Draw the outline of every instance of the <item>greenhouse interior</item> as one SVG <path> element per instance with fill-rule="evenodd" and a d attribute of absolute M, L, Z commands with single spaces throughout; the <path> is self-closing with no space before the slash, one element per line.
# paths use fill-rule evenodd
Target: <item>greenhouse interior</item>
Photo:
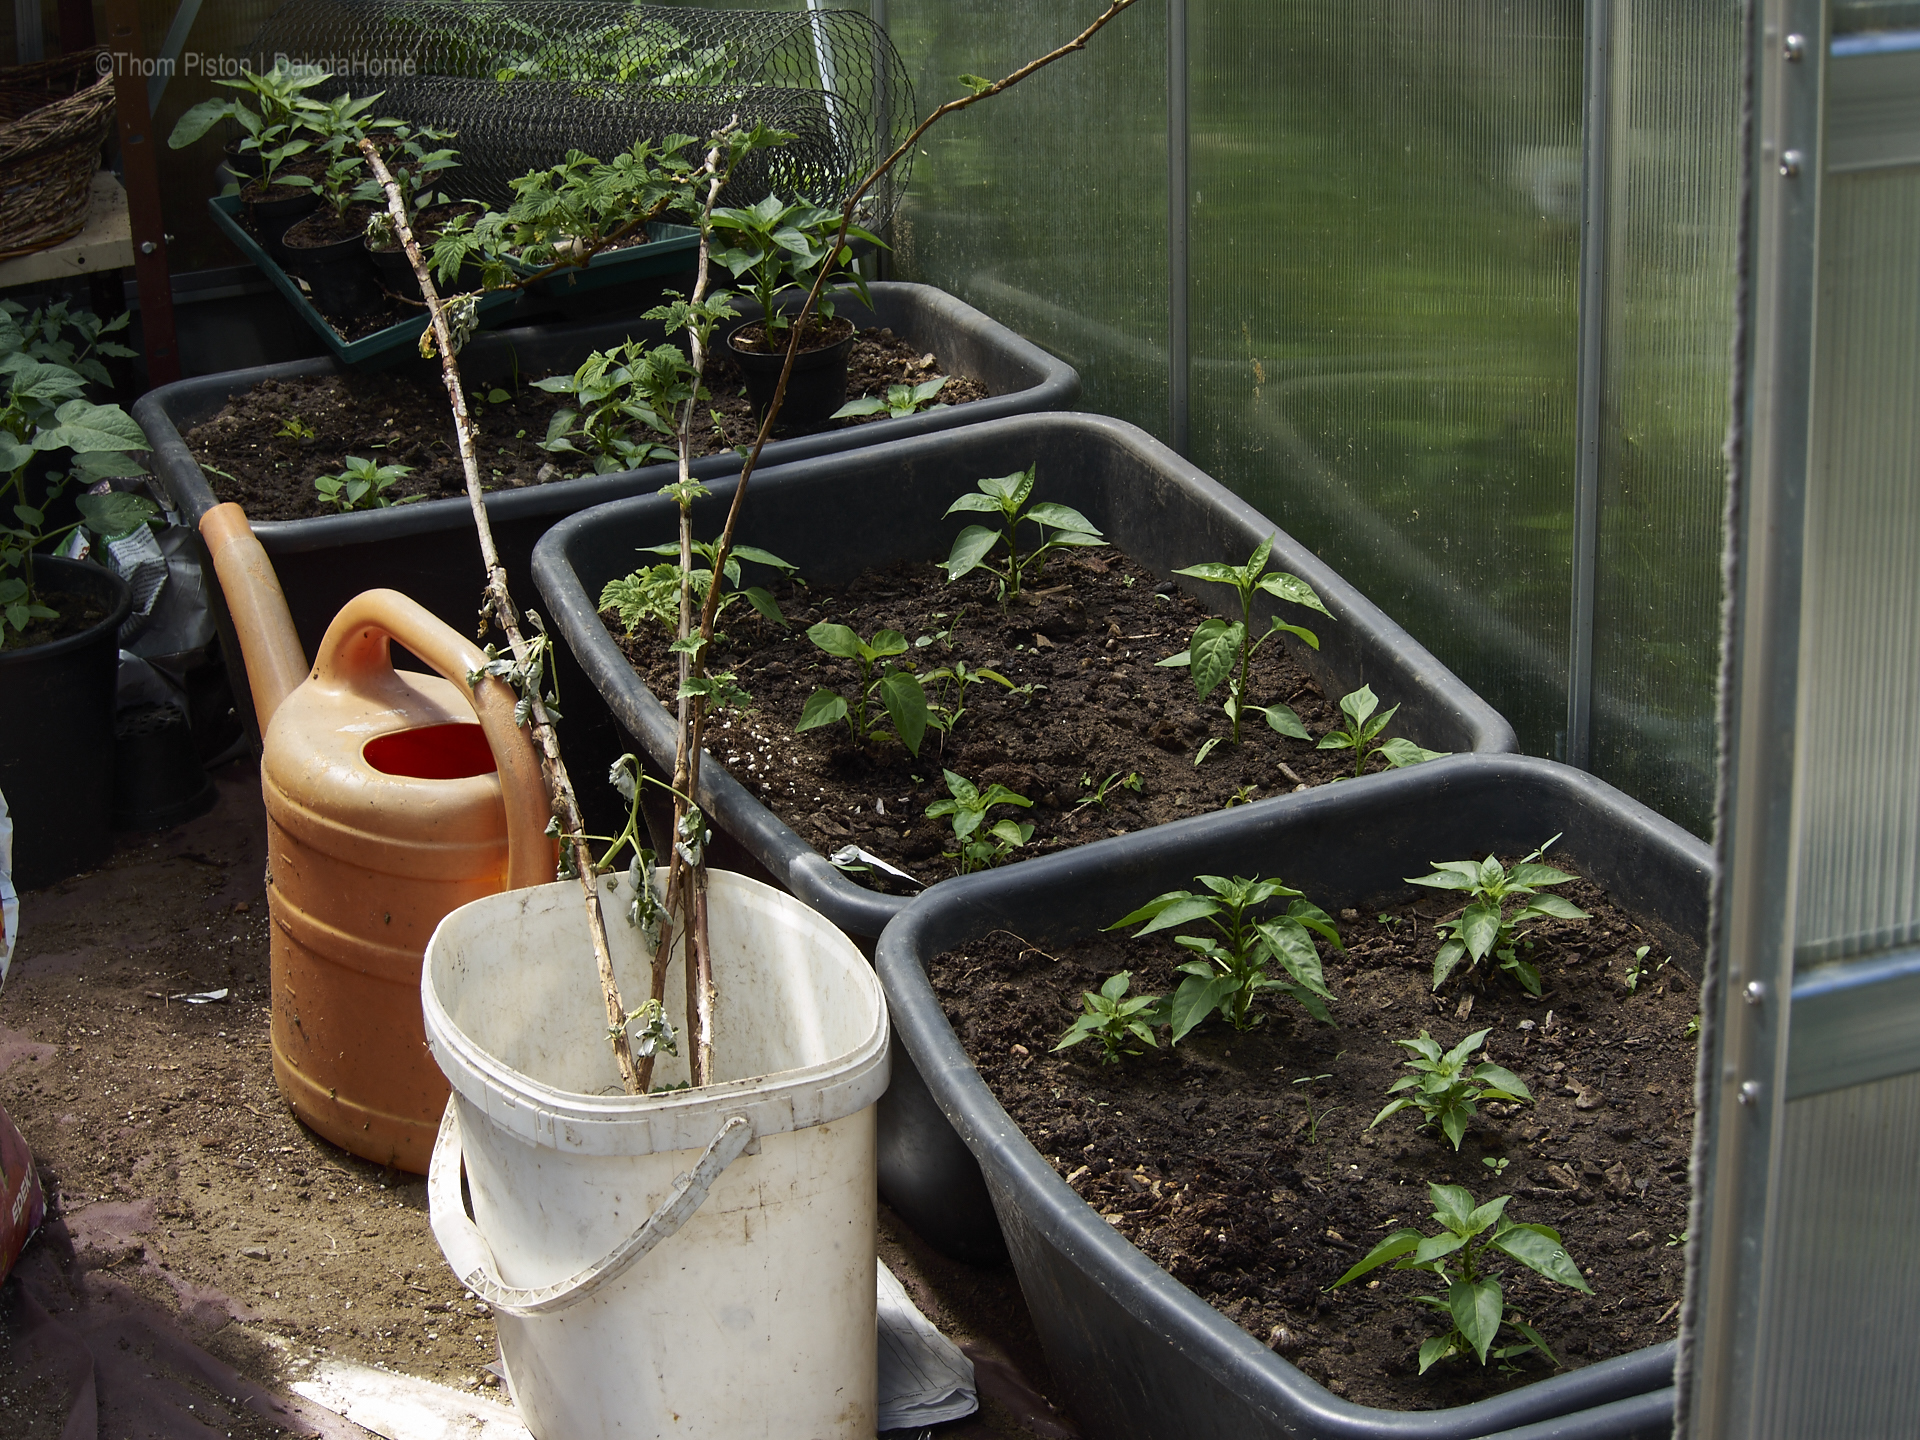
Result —
<path fill-rule="evenodd" d="M 1912 0 L 771 0 L 11 0 L 0 27 L 0 1433 L 21 1440 L 597 1440 L 601 1437 L 1447 1440 L 1893 1440 L 1920 1423 L 1920 149 L 1920 4 Z"/>

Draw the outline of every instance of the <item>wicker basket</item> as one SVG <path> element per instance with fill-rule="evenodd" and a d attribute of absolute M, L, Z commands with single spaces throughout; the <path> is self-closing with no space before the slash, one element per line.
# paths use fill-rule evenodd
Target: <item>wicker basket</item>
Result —
<path fill-rule="evenodd" d="M 113 120 L 114 93 L 112 76 L 99 74 L 99 50 L 90 50 L 0 71 L 0 260 L 42 250 L 76 235 L 86 223 L 92 182 L 100 163 L 100 151 Z"/>

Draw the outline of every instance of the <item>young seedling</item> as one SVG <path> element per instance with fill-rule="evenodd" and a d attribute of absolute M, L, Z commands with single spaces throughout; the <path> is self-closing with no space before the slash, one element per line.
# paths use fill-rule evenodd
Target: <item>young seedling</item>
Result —
<path fill-rule="evenodd" d="M 1083 789 L 1091 788 L 1093 792 L 1068 812 L 1069 816 L 1091 806 L 1103 808 L 1107 805 L 1109 790 L 1116 786 L 1138 793 L 1142 791 L 1142 780 L 1135 771 L 1122 778 L 1117 771 L 1110 774 L 1095 787 L 1090 775 L 1083 775 L 1079 783 Z"/>
<path fill-rule="evenodd" d="M 1035 826 L 1007 818 L 996 820 L 982 833 L 990 809 L 1001 804 L 1030 808 L 1033 802 L 996 782 L 983 791 L 966 778 L 948 769 L 943 771 L 950 798 L 931 803 L 924 813 L 929 818 L 949 817 L 957 848 L 947 856 L 957 861 L 961 874 L 995 866 L 1031 838 Z"/>
<path fill-rule="evenodd" d="M 1644 944 L 1636 948 L 1632 962 L 1625 972 L 1624 985 L 1629 995 L 1637 993 L 1638 986 L 1649 974 L 1656 973 L 1672 961 L 1670 956 L 1650 968 L 1645 963 L 1652 947 Z"/>
<path fill-rule="evenodd" d="M 1082 992 L 1083 1011 L 1053 1048 L 1055 1052 L 1072 1047 L 1091 1037 L 1101 1041 L 1101 1063 L 1118 1064 L 1129 1055 L 1137 1055 L 1158 1048 L 1153 1028 L 1162 997 L 1155 995 L 1127 997 L 1132 974 L 1122 971 L 1105 981 L 1098 992 Z"/>
<path fill-rule="evenodd" d="M 1205 699 L 1225 680 L 1230 687 L 1223 707 L 1232 722 L 1231 739 L 1236 746 L 1241 740 L 1241 717 L 1248 707 L 1250 661 L 1258 648 L 1279 631 L 1291 634 L 1318 650 L 1317 636 L 1310 630 L 1272 618 L 1266 632 L 1253 640 L 1251 609 L 1257 591 L 1331 616 L 1311 586 L 1286 572 L 1265 573 L 1274 538 L 1270 536 L 1258 545 L 1245 566 L 1211 561 L 1174 572 L 1179 575 L 1232 586 L 1240 599 L 1241 619 L 1231 622 L 1212 616 L 1198 625 L 1187 650 L 1156 663 L 1168 667 L 1189 667 L 1199 698 Z M 1258 709 L 1275 732 L 1302 740 L 1310 738 L 1294 710 L 1279 703 Z"/>
<path fill-rule="evenodd" d="M 1480 1206 L 1462 1186 L 1428 1184 L 1440 1232 L 1430 1237 L 1411 1227 L 1394 1231 L 1332 1285 L 1335 1290 L 1391 1262 L 1395 1269 L 1425 1271 L 1448 1285 L 1446 1297 L 1422 1296 L 1418 1300 L 1450 1321 L 1447 1332 L 1424 1340 L 1419 1349 L 1419 1369 L 1422 1374 L 1444 1358 L 1473 1353 L 1483 1366 L 1489 1358 L 1508 1359 L 1536 1349 L 1557 1367 L 1558 1360 L 1538 1332 L 1517 1314 L 1508 1314 L 1498 1272 L 1489 1272 L 1490 1250 L 1517 1261 L 1551 1281 L 1591 1295 L 1592 1290 L 1565 1249 L 1558 1231 L 1544 1225 L 1515 1223 L 1503 1215 L 1512 1197 L 1504 1194 Z M 1493 1348 L 1503 1325 L 1520 1336 L 1519 1343 Z"/>
<path fill-rule="evenodd" d="M 1003 674 L 985 667 L 969 668 L 963 660 L 955 659 L 952 664 L 927 673 L 922 679 L 922 689 L 930 691 L 937 685 L 943 698 L 951 698 L 951 705 L 929 699 L 927 723 L 944 737 L 949 734 L 966 712 L 965 698 L 967 689 L 976 684 L 989 681 L 999 684 L 1013 694 L 1031 697 L 1034 685 L 1016 686 Z"/>
<path fill-rule="evenodd" d="M 1307 1110 L 1308 1143 L 1310 1147 L 1317 1147 L 1318 1127 L 1329 1116 L 1344 1106 L 1336 1104 L 1316 1112 L 1313 1098 L 1310 1092 L 1302 1091 L 1301 1096 Z M 1291 1083 L 1296 1086 L 1314 1084 L 1332 1077 L 1329 1072 L 1299 1077 Z"/>
<path fill-rule="evenodd" d="M 1508 1157 L 1502 1156 L 1487 1156 L 1482 1159 L 1483 1165 L 1490 1169 L 1496 1178 L 1502 1176 L 1511 1163 Z"/>
<path fill-rule="evenodd" d="M 312 426 L 296 415 L 286 419 L 276 433 L 278 437 L 300 440 L 310 440 L 316 438 L 316 433 Z"/>
<path fill-rule="evenodd" d="M 412 467 L 402 464 L 378 464 L 365 458 L 348 456 L 342 473 L 317 476 L 314 483 L 319 498 L 342 513 L 388 507 L 424 499 L 420 494 L 403 497 L 397 501 L 388 497 L 386 492 L 397 482 L 412 473 Z"/>
<path fill-rule="evenodd" d="M 1539 918 L 1590 919 L 1589 914 L 1558 895 L 1538 895 L 1510 916 L 1502 912 L 1509 896 L 1535 896 L 1535 887 L 1565 883 L 1577 877 L 1537 861 L 1560 836 L 1556 835 L 1518 862 L 1510 873 L 1491 855 L 1482 861 L 1434 862 L 1436 872 L 1423 877 L 1407 877 L 1407 884 L 1469 892 L 1473 898 L 1459 918 L 1437 922 L 1436 929 L 1451 934 L 1435 958 L 1433 988 L 1436 992 L 1464 959 L 1469 972 L 1490 952 L 1503 970 L 1515 976 L 1531 995 L 1541 995 L 1538 969 L 1518 955 L 1516 947 L 1532 943 L 1516 931 L 1521 922 Z"/>
<path fill-rule="evenodd" d="M 1397 737 L 1375 742 L 1380 733 L 1390 722 L 1400 706 L 1396 705 L 1377 715 L 1378 700 L 1368 685 L 1341 697 L 1339 707 L 1349 722 L 1348 727 L 1332 729 L 1320 739 L 1316 748 L 1323 750 L 1351 750 L 1355 757 L 1353 777 L 1357 778 L 1362 774 L 1369 759 L 1376 754 L 1382 757 L 1390 768 L 1401 768 L 1450 754 L 1427 750 L 1406 739 Z"/>
<path fill-rule="evenodd" d="M 1401 1078 L 1389 1087 L 1389 1095 L 1412 1090 L 1389 1102 L 1367 1127 L 1371 1129 L 1405 1108 L 1416 1107 L 1423 1113 L 1425 1124 L 1437 1124 L 1458 1152 L 1470 1122 L 1477 1114 L 1479 1102 L 1490 1100 L 1532 1104 L 1534 1099 L 1525 1085 L 1509 1070 L 1487 1061 L 1474 1066 L 1470 1058 L 1481 1046 L 1491 1029 L 1476 1031 L 1445 1053 L 1424 1029 L 1417 1039 L 1394 1041 L 1416 1057 L 1402 1063 L 1417 1073 Z"/>
<path fill-rule="evenodd" d="M 1204 921 L 1220 936 L 1175 935 L 1174 942 L 1199 957 L 1177 967 L 1185 977 L 1171 1000 L 1168 1015 L 1173 1045 L 1215 1012 L 1243 1032 L 1260 1021 L 1250 1008 L 1261 991 L 1278 990 L 1295 998 L 1317 1021 L 1332 1024 L 1325 1002 L 1332 999 L 1310 931 L 1320 934 L 1339 949 L 1343 945 L 1329 916 L 1279 881 L 1202 875 L 1195 878 L 1212 894 L 1178 890 L 1164 893 L 1105 928 L 1110 930 L 1145 922 L 1133 938 Z M 1255 913 L 1280 898 L 1290 900 L 1285 914 L 1261 918 Z M 1276 960 L 1289 978 L 1272 977 L 1267 968 Z"/>
<path fill-rule="evenodd" d="M 808 639 L 827 654 L 855 661 L 861 670 L 853 705 L 832 689 L 817 688 L 805 704 L 795 733 L 846 720 L 857 744 L 879 731 L 877 714 L 869 725 L 870 703 L 876 692 L 901 741 L 916 758 L 929 720 L 927 699 L 921 682 L 913 672 L 880 662 L 905 653 L 909 645 L 902 633 L 889 629 L 878 630 L 869 643 L 844 625 L 820 621 L 808 630 Z"/>
<path fill-rule="evenodd" d="M 864 396 L 848 401 L 836 410 L 830 419 L 859 418 L 884 412 L 889 418 L 903 418 L 914 414 L 925 408 L 948 408 L 943 404 L 930 403 L 947 382 L 948 376 L 935 376 L 917 385 L 896 384 L 888 386 L 885 397 Z"/>
<path fill-rule="evenodd" d="M 981 567 L 1000 579 L 1000 600 L 1007 605 L 1019 599 L 1023 580 L 1040 574 L 1047 554 L 1062 547 L 1104 547 L 1100 531 L 1074 508 L 1054 502 L 1030 502 L 1036 479 L 1037 465 L 1025 471 L 976 481 L 976 493 L 964 495 L 949 507 L 946 516 L 962 513 L 998 514 L 1002 529 L 970 524 L 956 537 L 944 564 L 950 583 Z M 1031 523 L 1040 530 L 1041 544 L 1023 555 L 1019 550 L 1017 532 L 1022 523 Z M 987 564 L 987 556 L 1004 541 L 1008 552 L 1004 568 Z"/>

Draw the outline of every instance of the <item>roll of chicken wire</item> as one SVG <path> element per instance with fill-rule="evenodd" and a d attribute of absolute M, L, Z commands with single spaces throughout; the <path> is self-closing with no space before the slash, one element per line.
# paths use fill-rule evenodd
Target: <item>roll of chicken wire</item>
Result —
<path fill-rule="evenodd" d="M 605 159 L 644 141 L 679 134 L 704 138 L 726 125 L 764 124 L 796 136 L 786 147 L 749 156 L 722 201 L 745 205 L 771 192 L 834 207 L 910 132 L 915 120 L 909 77 L 886 33 L 865 14 L 843 10 L 710 10 L 584 0 L 292 0 L 266 23 L 244 59 L 261 70 L 280 62 L 324 69 L 333 77 L 312 95 L 383 93 L 376 113 L 455 132 L 461 164 L 447 188 L 498 206 L 508 203 L 512 178 L 560 163 L 574 150 Z M 874 229 L 889 218 L 911 160 L 863 200 L 860 222 Z"/>

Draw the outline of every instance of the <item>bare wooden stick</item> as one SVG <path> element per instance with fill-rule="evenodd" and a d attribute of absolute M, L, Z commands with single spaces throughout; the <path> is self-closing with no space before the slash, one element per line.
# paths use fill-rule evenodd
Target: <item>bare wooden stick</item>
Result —
<path fill-rule="evenodd" d="M 371 140 L 362 137 L 359 147 L 386 193 L 389 215 L 426 300 L 433 339 L 440 355 L 443 380 L 450 398 L 468 494 L 486 572 L 486 608 L 505 634 L 517 663 L 525 665 L 532 651 L 519 627 L 519 615 L 491 534 L 454 345 L 440 298 L 414 235 L 396 183 Z M 535 684 L 525 693 L 531 709 L 531 726 L 552 804 L 559 818 L 563 839 L 573 846 L 616 1062 L 628 1094 L 643 1093 L 626 1032 L 626 1015 L 614 970 L 584 825 L 551 720 Z"/>

